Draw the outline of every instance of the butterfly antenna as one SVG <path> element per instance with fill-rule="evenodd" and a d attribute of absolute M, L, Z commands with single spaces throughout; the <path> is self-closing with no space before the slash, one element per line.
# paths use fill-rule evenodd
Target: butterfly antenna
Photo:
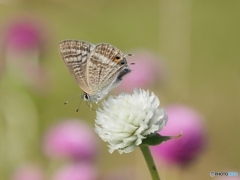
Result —
<path fill-rule="evenodd" d="M 68 103 L 77 97 L 81 95 L 82 94 L 78 94 L 78 95 L 65 102 L 64 101 L 64 105 L 68 104 Z"/>
<path fill-rule="evenodd" d="M 80 105 L 83 99 L 82 97 L 78 105 L 78 108 L 76 109 L 76 113 L 79 111 Z"/>

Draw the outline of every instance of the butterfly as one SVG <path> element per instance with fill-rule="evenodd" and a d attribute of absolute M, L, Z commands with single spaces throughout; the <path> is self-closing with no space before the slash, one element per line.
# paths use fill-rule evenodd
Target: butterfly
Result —
<path fill-rule="evenodd" d="M 69 71 L 79 86 L 84 92 L 82 96 L 83 100 L 89 102 L 94 102 L 96 103 L 101 100 L 115 87 L 120 83 L 123 77 L 131 71 L 128 65 L 126 58 L 127 56 L 131 56 L 131 54 L 124 54 L 118 49 L 112 45 L 105 43 L 100 43 L 95 45 L 91 43 L 85 41 L 71 40 L 65 40 L 59 43 L 59 51 L 62 58 Z"/>

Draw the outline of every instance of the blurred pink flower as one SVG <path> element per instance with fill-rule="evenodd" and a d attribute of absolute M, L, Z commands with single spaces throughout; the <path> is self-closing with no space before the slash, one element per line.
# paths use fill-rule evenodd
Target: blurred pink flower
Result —
<path fill-rule="evenodd" d="M 87 124 L 85 122 L 78 119 L 74 119 L 70 120 L 67 120 L 60 122 L 49 129 L 46 133 L 43 140 L 43 149 L 44 153 L 47 157 L 56 159 L 58 158 L 62 159 L 63 158 L 71 158 L 74 160 L 94 160 L 97 154 L 98 149 L 98 145 L 95 134 L 92 128 Z"/>
<path fill-rule="evenodd" d="M 58 170 L 53 176 L 52 180 L 97 180 L 98 178 L 98 174 L 96 168 L 92 164 L 84 163 L 78 163 L 74 164 L 66 165 Z"/>
<path fill-rule="evenodd" d="M 14 18 L 13 20 L 9 19 L 10 23 L 7 24 L 4 30 L 4 42 L 5 46 L 9 48 L 14 52 L 15 51 L 30 51 L 35 49 L 42 50 L 46 44 L 47 39 L 46 34 L 46 30 L 42 23 L 40 22 L 38 18 L 29 17 L 20 15 L 18 18 Z"/>
<path fill-rule="evenodd" d="M 182 132 L 183 134 L 181 138 L 174 139 L 167 141 L 160 145 L 151 147 L 153 155 L 159 158 L 167 164 L 171 164 L 186 165 L 197 157 L 201 153 L 204 148 L 206 144 L 205 134 L 205 130 L 203 121 L 203 117 L 195 110 L 189 107 L 181 105 L 173 105 L 166 108 L 166 111 L 168 115 L 168 122 L 165 128 L 161 131 L 161 135 L 165 135 L 169 136 L 176 135 Z"/>
<path fill-rule="evenodd" d="M 128 61 L 132 63 L 136 63 L 134 65 L 130 65 L 131 73 L 125 76 L 120 84 L 117 88 L 118 91 L 131 92 L 136 88 L 149 88 L 150 86 L 162 84 L 163 82 L 166 78 L 166 68 L 162 59 L 150 53 L 150 52 L 141 51 L 139 52 L 133 53 L 134 56 L 128 58 Z"/>
<path fill-rule="evenodd" d="M 45 68 L 40 64 L 47 45 L 48 40 L 46 26 L 36 17 L 28 15 L 19 15 L 18 17 L 6 20 L 8 23 L 3 25 L 3 29 L 1 33 L 0 50 L 1 59 L 0 70 L 6 71 L 13 77 L 18 81 L 26 83 L 32 87 L 37 91 L 41 91 L 46 89 L 48 80 Z"/>
<path fill-rule="evenodd" d="M 11 178 L 11 180 L 45 180 L 43 170 L 38 166 L 34 164 L 27 164 L 22 166 L 17 169 L 16 170 Z"/>

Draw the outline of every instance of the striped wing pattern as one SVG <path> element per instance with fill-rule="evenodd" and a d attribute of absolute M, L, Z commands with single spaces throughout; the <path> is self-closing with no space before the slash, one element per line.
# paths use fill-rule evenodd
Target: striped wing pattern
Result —
<path fill-rule="evenodd" d="M 115 47 L 111 45 L 106 43 L 102 43 L 95 45 L 84 41 L 72 40 L 66 40 L 59 43 L 59 51 L 61 55 L 63 60 L 71 74 L 74 78 L 79 86 L 85 93 L 89 98 L 85 100 L 96 102 L 102 99 L 106 96 L 109 91 L 119 84 L 123 76 L 131 71 L 128 66 L 125 56 L 120 50 Z"/>
<path fill-rule="evenodd" d="M 86 66 L 89 55 L 94 48 L 96 46 L 92 44 L 84 41 L 70 40 L 66 40 L 59 43 L 59 51 L 61 55 L 64 62 L 71 74 L 74 78 L 81 89 L 85 92 L 91 94 L 92 92 L 88 85 L 86 78 Z"/>
<path fill-rule="evenodd" d="M 95 92 L 97 92 L 106 90 L 110 90 L 114 87 L 111 87 L 118 77 L 118 76 L 123 69 L 127 67 L 126 61 L 123 53 L 112 45 L 104 43 L 103 43 L 96 45 L 95 49 L 91 53 L 87 63 L 87 69 L 88 83 L 90 88 Z"/>

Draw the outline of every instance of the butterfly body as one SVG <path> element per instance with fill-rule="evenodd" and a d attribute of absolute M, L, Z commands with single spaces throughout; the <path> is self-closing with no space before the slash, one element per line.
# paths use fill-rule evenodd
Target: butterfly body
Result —
<path fill-rule="evenodd" d="M 115 87 L 121 82 L 123 76 L 131 71 L 127 63 L 126 56 L 120 50 L 115 47 L 111 45 L 106 43 L 102 43 L 95 45 L 84 41 L 72 40 L 66 40 L 59 43 L 59 51 L 65 64 L 79 86 L 84 92 L 83 99 L 90 102 L 97 102 L 101 100 Z"/>

